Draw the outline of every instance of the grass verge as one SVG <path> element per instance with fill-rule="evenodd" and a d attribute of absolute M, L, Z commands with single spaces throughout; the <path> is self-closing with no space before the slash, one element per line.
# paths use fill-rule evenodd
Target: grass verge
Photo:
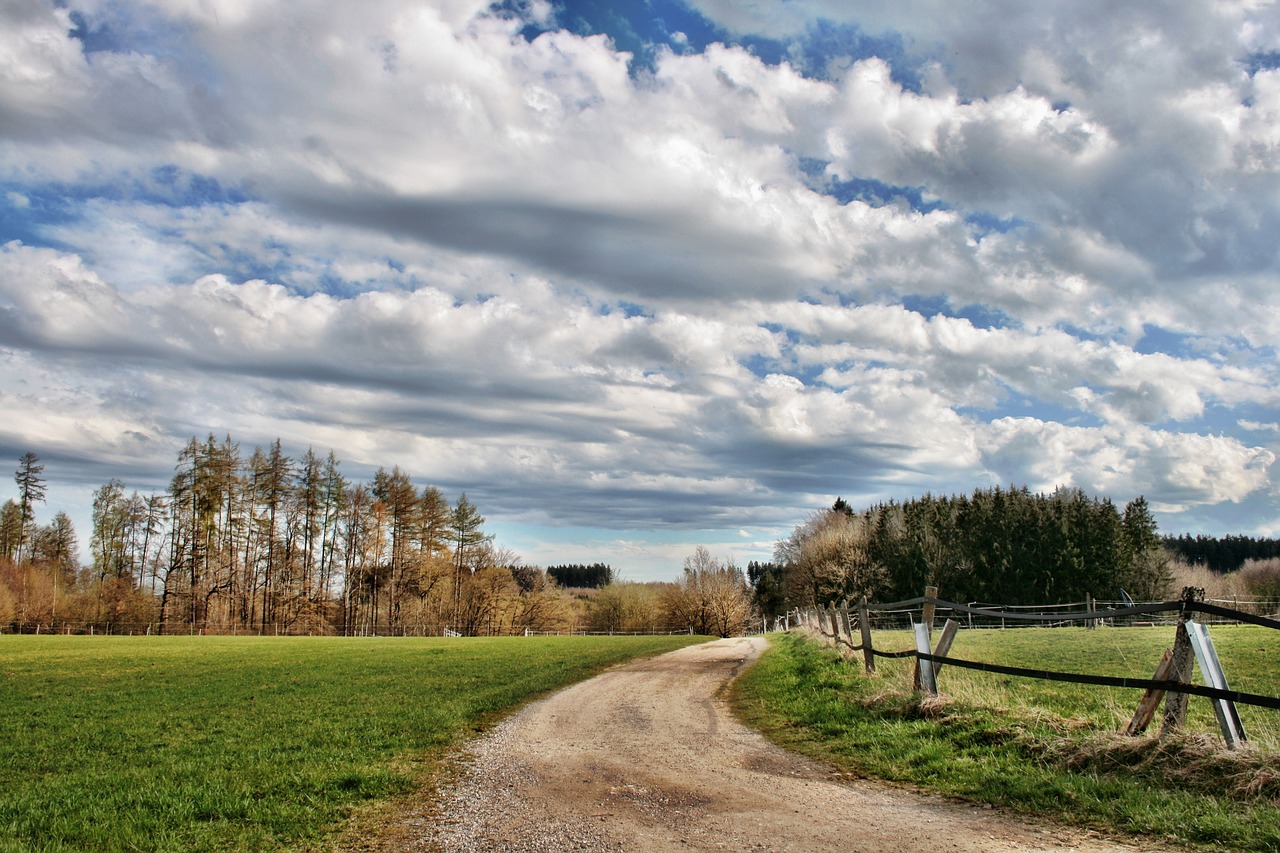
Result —
<path fill-rule="evenodd" d="M 429 783 L 438 763 L 460 740 L 532 697 L 580 680 L 627 659 L 661 653 L 702 640 L 689 637 L 584 637 L 436 639 L 161 637 L 112 638 L 0 636 L 0 851 L 196 851 L 318 849 L 369 805 L 403 796 Z"/>
<path fill-rule="evenodd" d="M 864 676 L 860 665 L 798 634 L 776 635 L 767 653 L 733 685 L 733 700 L 743 719 L 780 744 L 855 774 L 912 785 L 969 801 L 994 804 L 1055 821 L 1166 840 L 1240 850 L 1280 850 L 1280 789 L 1266 779 L 1266 767 L 1276 767 L 1276 753 L 1256 746 L 1232 758 L 1192 725 L 1187 736 L 1162 745 L 1153 739 L 1118 739 L 1113 733 L 1135 708 L 1140 694 L 1128 690 L 1121 699 L 1092 688 L 1016 680 L 952 668 L 941 673 L 940 690 L 956 692 L 934 700 L 910 693 L 909 664 L 881 660 L 878 675 Z M 1017 643 L 1050 643 L 1054 656 L 1070 657 L 1079 671 L 1112 672 L 1097 665 L 1097 637 L 1086 653 L 1068 648 L 1073 638 L 1056 630 L 1007 632 L 1001 645 L 972 631 L 961 636 L 951 654 L 983 660 L 1018 658 Z M 1116 653 L 1139 671 L 1154 668 L 1161 640 L 1152 634 L 1153 657 L 1130 648 Z M 1225 785 L 1223 780 L 1244 770 L 1262 785 Z M 1246 647 L 1260 637 L 1244 632 L 1236 635 Z M 1142 642 L 1136 634 L 1105 641 Z M 1252 671 L 1238 679 L 1242 684 L 1255 683 Z M 991 656 L 981 657 L 984 642 Z"/>

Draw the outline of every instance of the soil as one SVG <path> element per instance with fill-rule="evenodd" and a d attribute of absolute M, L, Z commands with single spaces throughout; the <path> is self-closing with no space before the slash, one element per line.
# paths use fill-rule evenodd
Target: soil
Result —
<path fill-rule="evenodd" d="M 997 809 L 963 804 L 845 775 L 779 748 L 737 722 L 720 698 L 723 689 L 766 645 L 762 638 L 737 638 L 707 643 L 617 668 L 529 705 L 471 745 L 456 778 L 422 811 L 404 815 L 385 850 L 468 851 L 645 851 L 799 851 L 854 850 L 864 853 L 966 851 L 1102 851 L 1163 849 L 1050 825 L 1035 825 Z"/>

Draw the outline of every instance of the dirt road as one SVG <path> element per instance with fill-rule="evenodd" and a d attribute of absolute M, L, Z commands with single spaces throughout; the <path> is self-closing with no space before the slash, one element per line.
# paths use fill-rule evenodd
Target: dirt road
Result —
<path fill-rule="evenodd" d="M 461 777 L 440 799 L 435 814 L 408 816 L 397 849 L 461 851 L 800 851 L 853 850 L 865 853 L 924 851 L 1137 850 L 1098 837 L 1023 824 L 997 811 L 963 806 L 867 782 L 843 779 L 828 769 L 784 751 L 736 722 L 717 696 L 724 686 L 764 648 L 763 639 L 720 640 L 618 668 L 530 705 L 476 743 Z"/>

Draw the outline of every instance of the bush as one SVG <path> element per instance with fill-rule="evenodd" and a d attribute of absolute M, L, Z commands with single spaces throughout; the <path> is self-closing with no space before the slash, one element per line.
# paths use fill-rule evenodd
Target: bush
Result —
<path fill-rule="evenodd" d="M 1264 560 L 1248 560 L 1238 573 L 1239 581 L 1249 596 L 1271 600 L 1280 600 L 1280 558 L 1272 558 Z"/>
<path fill-rule="evenodd" d="M 1210 569 L 1201 563 L 1194 565 L 1175 559 L 1171 564 L 1173 596 L 1177 596 L 1184 587 L 1194 587 L 1204 589 L 1207 599 L 1232 600 L 1249 597 L 1250 593 L 1246 590 L 1237 573 L 1224 574 Z"/>

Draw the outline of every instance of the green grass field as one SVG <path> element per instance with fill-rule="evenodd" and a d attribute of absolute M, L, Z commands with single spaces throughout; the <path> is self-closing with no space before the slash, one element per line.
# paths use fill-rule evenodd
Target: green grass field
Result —
<path fill-rule="evenodd" d="M 944 667 L 939 676 L 940 701 L 923 701 L 911 692 L 911 661 L 878 660 L 876 675 L 864 675 L 861 664 L 796 634 L 777 635 L 770 651 L 735 684 L 735 701 L 742 716 L 778 742 L 856 773 L 917 786 L 969 800 L 1006 806 L 1052 819 L 1118 832 L 1238 850 L 1280 850 L 1280 733 L 1280 712 L 1239 707 L 1251 744 L 1238 754 L 1218 748 L 1220 741 L 1209 700 L 1192 697 L 1186 737 L 1160 744 L 1153 738 L 1125 738 L 1114 734 L 1130 721 L 1142 691 L 1048 682 Z M 956 657 L 1034 668 L 1150 678 L 1163 650 L 1172 643 L 1173 628 L 1040 629 L 961 631 L 950 653 Z M 1280 635 L 1259 627 L 1214 627 L 1212 635 L 1232 688 L 1276 696 Z M 913 644 L 907 632 L 875 632 L 876 648 L 905 649 Z"/>
<path fill-rule="evenodd" d="M 635 657 L 661 653 L 705 639 L 689 637 L 598 637 L 459 639 L 380 639 L 177 637 L 123 638 L 0 636 L 0 851 L 163 851 L 307 849 L 321 847 L 366 806 L 402 796 L 427 784 L 440 759 L 463 738 L 525 700 Z"/>

